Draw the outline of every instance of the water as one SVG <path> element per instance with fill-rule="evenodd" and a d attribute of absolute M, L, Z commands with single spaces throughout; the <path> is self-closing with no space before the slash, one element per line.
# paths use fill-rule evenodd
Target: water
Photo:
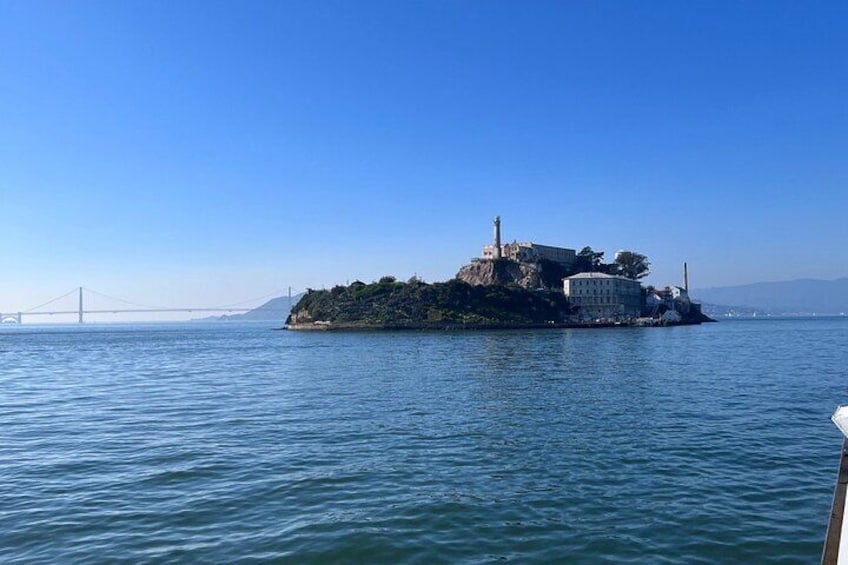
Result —
<path fill-rule="evenodd" d="M 17 327 L 0 329 L 0 559 L 5 563 L 197 562 L 236 563 L 484 563 L 504 560 L 523 563 L 813 563 L 819 559 L 837 470 L 841 436 L 827 418 L 838 403 L 848 403 L 848 319 L 722 322 L 698 327 L 508 332 L 306 334 L 274 331 L 262 325 L 212 325 Z"/>

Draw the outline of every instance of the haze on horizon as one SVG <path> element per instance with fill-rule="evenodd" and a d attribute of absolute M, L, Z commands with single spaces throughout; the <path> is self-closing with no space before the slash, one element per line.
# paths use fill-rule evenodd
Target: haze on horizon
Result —
<path fill-rule="evenodd" d="M 848 160 L 846 3 L 842 2 L 713 2 L 705 4 L 670 2 L 421 2 L 39 2 L 7 1 L 0 8 L 0 254 L 3 270 L 0 313 L 30 307 L 80 285 L 139 302 L 160 305 L 220 305 L 272 293 L 392 276 L 448 279 L 490 239 L 492 216 L 502 215 L 504 239 L 607 251 L 631 249 L 648 255 L 653 273 L 645 282 L 661 286 L 680 282 L 683 261 L 689 262 L 693 288 L 804 278 L 848 277 Z"/>

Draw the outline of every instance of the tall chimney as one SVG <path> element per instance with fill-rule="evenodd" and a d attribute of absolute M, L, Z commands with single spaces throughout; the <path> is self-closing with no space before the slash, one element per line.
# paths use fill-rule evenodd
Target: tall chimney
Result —
<path fill-rule="evenodd" d="M 496 216 L 494 219 L 494 234 L 493 251 L 492 255 L 493 259 L 501 259 L 501 244 L 500 221 L 500 217 Z"/>
<path fill-rule="evenodd" d="M 689 288 L 688 277 L 688 266 L 686 262 L 684 262 L 684 288 L 688 295 Z"/>

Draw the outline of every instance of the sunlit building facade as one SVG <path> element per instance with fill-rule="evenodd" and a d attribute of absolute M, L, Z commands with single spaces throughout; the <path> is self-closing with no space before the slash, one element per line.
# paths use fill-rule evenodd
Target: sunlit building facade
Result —
<path fill-rule="evenodd" d="M 580 273 L 563 279 L 563 290 L 572 305 L 578 307 L 580 318 L 603 319 L 617 319 L 635 317 L 641 315 L 642 303 L 642 295 L 641 284 L 635 280 L 620 276 L 597 273 Z"/>

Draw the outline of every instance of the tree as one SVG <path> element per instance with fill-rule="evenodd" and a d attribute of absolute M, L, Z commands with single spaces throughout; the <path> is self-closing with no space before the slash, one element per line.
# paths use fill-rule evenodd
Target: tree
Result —
<path fill-rule="evenodd" d="M 595 252 L 591 247 L 586 246 L 576 255 L 575 268 L 576 272 L 589 272 L 598 271 L 603 263 L 604 252 Z"/>
<path fill-rule="evenodd" d="M 616 254 L 615 263 L 619 275 L 632 279 L 640 279 L 650 274 L 650 264 L 646 256 L 635 252 L 627 251 L 622 251 Z"/>

